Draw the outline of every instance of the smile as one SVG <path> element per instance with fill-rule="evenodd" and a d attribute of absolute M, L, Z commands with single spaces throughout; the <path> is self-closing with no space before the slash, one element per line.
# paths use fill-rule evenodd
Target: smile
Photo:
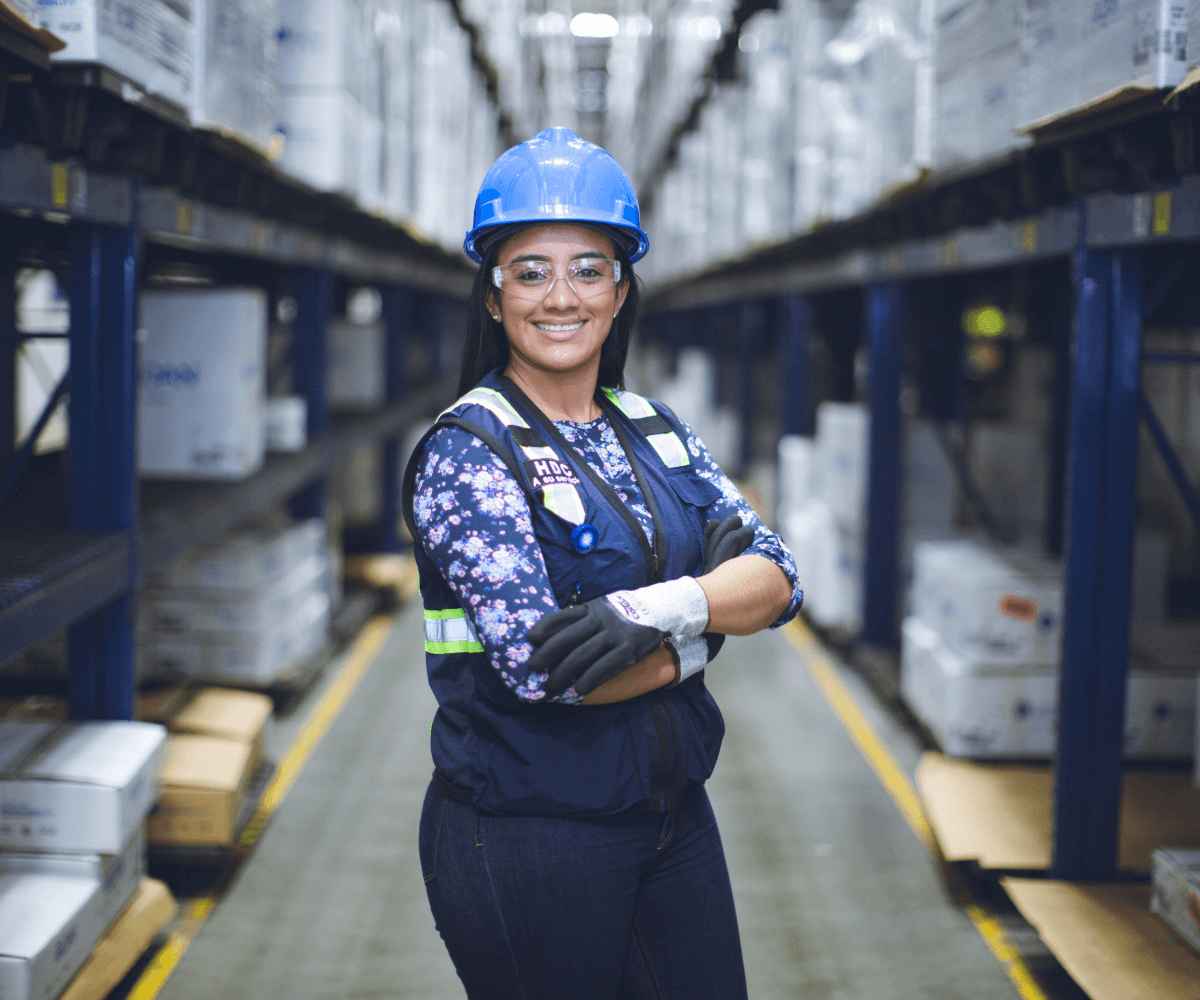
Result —
<path fill-rule="evenodd" d="M 581 321 L 576 323 L 566 324 L 557 324 L 535 323 L 535 325 L 540 331 L 551 333 L 562 333 L 573 332 L 580 329 L 585 324 Z"/>

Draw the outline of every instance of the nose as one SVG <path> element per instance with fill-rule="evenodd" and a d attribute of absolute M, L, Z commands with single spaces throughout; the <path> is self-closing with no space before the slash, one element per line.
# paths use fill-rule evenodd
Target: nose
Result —
<path fill-rule="evenodd" d="M 572 308 L 581 300 L 565 276 L 556 274 L 543 302 L 549 308 L 564 310 Z"/>

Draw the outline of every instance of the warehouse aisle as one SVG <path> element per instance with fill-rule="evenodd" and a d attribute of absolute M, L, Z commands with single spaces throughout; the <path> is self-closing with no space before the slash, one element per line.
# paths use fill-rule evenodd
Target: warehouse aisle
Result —
<path fill-rule="evenodd" d="M 711 682 L 726 713 L 729 730 L 717 777 L 711 786 L 725 836 L 743 933 L 751 996 L 756 1000 L 896 998 L 1011 998 L 1015 991 L 965 916 L 946 901 L 937 871 L 802 666 L 800 652 L 780 633 L 731 640 Z M 463 995 L 429 919 L 416 856 L 416 817 L 429 772 L 427 741 L 432 703 L 415 650 L 420 608 L 412 604 L 402 612 L 383 650 L 284 802 L 259 848 L 160 994 L 167 1000 L 278 996 L 296 1000 L 387 998 L 437 1000 Z"/>

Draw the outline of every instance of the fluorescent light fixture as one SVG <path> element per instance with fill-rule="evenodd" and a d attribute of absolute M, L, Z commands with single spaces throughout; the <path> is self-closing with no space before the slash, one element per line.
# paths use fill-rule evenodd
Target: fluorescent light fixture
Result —
<path fill-rule="evenodd" d="M 618 34 L 619 24 L 616 18 L 609 14 L 590 12 L 581 12 L 572 17 L 570 24 L 570 31 L 573 36 L 584 38 L 613 38 Z"/>

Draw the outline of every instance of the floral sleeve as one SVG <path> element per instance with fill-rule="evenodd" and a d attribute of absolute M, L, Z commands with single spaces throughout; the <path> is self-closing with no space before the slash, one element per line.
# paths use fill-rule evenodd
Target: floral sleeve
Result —
<path fill-rule="evenodd" d="M 573 688 L 551 698 L 543 690 L 548 674 L 528 671 L 526 664 L 532 652 L 527 632 L 544 615 L 558 608 L 541 551 L 535 539 L 527 497 L 504 462 L 480 439 L 460 427 L 442 427 L 427 440 L 414 487 L 414 518 L 422 544 L 471 620 L 490 663 L 517 698 L 527 702 L 548 701 L 571 704 L 582 701 Z"/>
<path fill-rule="evenodd" d="M 779 535 L 767 526 L 716 462 L 701 439 L 687 423 L 677 418 L 685 431 L 687 447 L 697 473 L 712 483 L 720 490 L 722 498 L 713 505 L 711 519 L 719 520 L 736 513 L 741 516 L 743 522 L 755 528 L 754 540 L 744 554 L 755 554 L 765 557 L 779 566 L 792 586 L 792 597 L 786 609 L 770 627 L 777 628 L 792 620 L 800 609 L 804 595 L 798 577 L 798 571 L 792 554 Z"/>

